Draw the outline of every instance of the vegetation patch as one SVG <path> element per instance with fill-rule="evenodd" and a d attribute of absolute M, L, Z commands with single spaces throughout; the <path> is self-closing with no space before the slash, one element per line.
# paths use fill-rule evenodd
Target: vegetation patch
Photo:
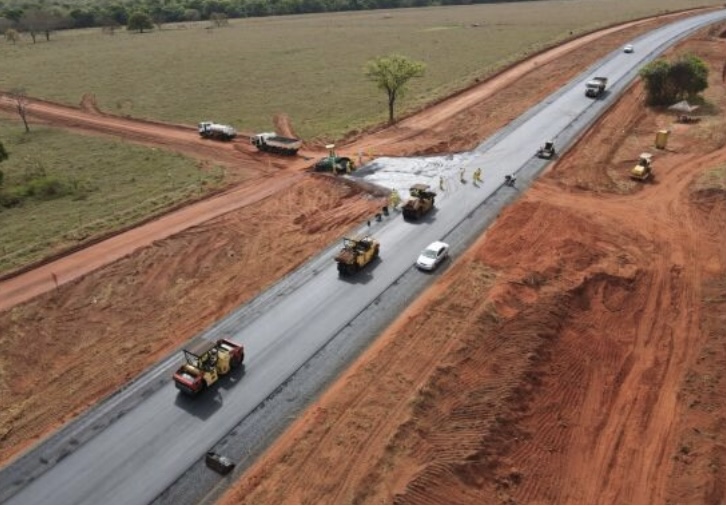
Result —
<path fill-rule="evenodd" d="M 208 119 L 235 126 L 239 131 L 268 131 L 275 113 L 282 111 L 290 117 L 297 133 L 306 140 L 340 138 L 349 132 L 387 121 L 386 96 L 364 77 L 363 68 L 368 60 L 394 52 L 427 64 L 426 78 L 416 80 L 396 111 L 399 116 L 475 83 L 522 57 L 587 31 L 635 18 L 704 5 L 722 5 L 724 0 L 597 0 L 552 0 L 545 2 L 508 2 L 473 5 L 234 19 L 221 29 L 209 29 L 209 21 L 168 24 L 143 34 L 127 30 L 111 32 L 96 28 L 55 32 L 49 42 L 38 36 L 36 44 L 22 32 L 17 43 L 0 42 L 3 71 L 0 75 L 0 89 L 25 88 L 29 96 L 77 105 L 85 93 L 94 93 L 103 112 L 189 124 Z"/>
<path fill-rule="evenodd" d="M 77 135 L 53 129 L 36 127 L 29 133 L 24 133 L 20 122 L 5 122 L 0 125 L 0 137 L 9 156 L 0 166 L 3 175 L 0 187 L 0 272 L 8 271 L 63 249 L 139 222 L 187 200 L 197 198 L 213 190 L 223 183 L 223 169 L 216 168 L 206 172 L 199 169 L 196 162 L 186 157 L 161 150 L 131 145 L 121 142 Z"/>
<path fill-rule="evenodd" d="M 75 178 L 64 178 L 53 176 L 48 176 L 44 164 L 38 159 L 26 158 L 18 164 L 26 166 L 12 187 L 0 182 L 0 207 L 9 208 L 21 206 L 26 201 L 31 199 L 42 200 L 50 200 L 70 196 L 78 200 L 84 199 L 88 194 L 96 188 L 89 181 L 81 181 Z"/>
<path fill-rule="evenodd" d="M 644 80 L 647 93 L 647 104 L 652 105 L 670 105 L 679 100 L 686 99 L 693 100 L 698 98 L 698 94 L 705 90 L 708 86 L 708 79 L 709 69 L 704 61 L 693 55 L 682 55 L 673 62 L 661 59 L 652 62 L 641 69 L 640 75 Z"/>
<path fill-rule="evenodd" d="M 694 190 L 698 192 L 705 190 L 726 190 L 726 165 L 720 165 L 704 173 L 694 184 Z"/>

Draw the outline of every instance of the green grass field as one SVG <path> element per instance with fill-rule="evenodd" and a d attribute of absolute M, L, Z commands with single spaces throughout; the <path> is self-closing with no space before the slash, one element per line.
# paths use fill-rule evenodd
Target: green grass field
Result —
<path fill-rule="evenodd" d="M 460 88 L 527 53 L 578 33 L 632 18 L 701 5 L 721 5 L 723 0 L 545 0 L 464 6 L 294 16 L 233 20 L 228 27 L 207 30 L 208 23 L 177 25 L 142 35 L 121 30 L 110 36 L 97 29 L 57 33 L 49 43 L 39 40 L 34 46 L 28 36 L 20 45 L 0 44 L 3 71 L 0 75 L 0 90 L 23 86 L 29 95 L 77 105 L 85 92 L 95 93 L 102 110 L 191 124 L 207 118 L 231 124 L 244 131 L 269 130 L 273 113 L 286 112 L 302 138 L 335 137 L 385 119 L 385 96 L 363 77 L 362 68 L 370 58 L 395 51 L 428 64 L 427 76 L 416 81 L 402 107 L 414 107 Z"/>
<path fill-rule="evenodd" d="M 24 192 L 34 181 L 51 179 L 63 186 L 77 189 L 64 196 L 42 195 L 24 196 L 20 206 L 10 208 L 0 207 L 0 272 L 11 270 L 62 248 L 72 246 L 95 235 L 136 223 L 173 205 L 210 190 L 220 181 L 221 169 L 208 174 L 202 173 L 195 162 L 183 156 L 160 150 L 134 146 L 121 142 L 71 134 L 62 131 L 37 127 L 25 135 L 21 125 L 3 120 L 0 124 L 0 137 L 11 157 L 0 165 L 5 175 L 2 194 Z"/>
<path fill-rule="evenodd" d="M 48 43 L 40 36 L 36 45 L 26 36 L 18 45 L 0 42 L 0 91 L 23 87 L 29 96 L 77 105 L 84 93 L 95 93 L 100 107 L 107 112 L 191 124 L 207 118 L 232 124 L 242 131 L 270 130 L 274 113 L 287 112 L 299 135 L 306 139 L 332 139 L 386 120 L 385 96 L 363 77 L 363 67 L 371 57 L 396 52 L 427 63 L 426 76 L 414 82 L 398 111 L 416 108 L 464 87 L 527 54 L 579 33 L 638 17 L 704 5 L 721 5 L 723 0 L 546 0 L 482 5 L 245 19 L 232 21 L 228 27 L 210 30 L 207 23 L 175 25 L 143 35 L 121 31 L 109 36 L 98 29 L 57 32 Z M 17 190 L 31 171 L 41 168 L 46 176 L 82 189 L 54 199 L 26 198 L 21 207 L 0 210 L 0 272 L 7 271 L 93 236 L 129 225 L 221 183 L 222 175 L 201 173 L 195 162 L 181 156 L 137 146 L 36 127 L 26 136 L 17 121 L 0 116 L 0 138 L 12 156 L 0 168 L 6 174 L 4 191 Z"/>

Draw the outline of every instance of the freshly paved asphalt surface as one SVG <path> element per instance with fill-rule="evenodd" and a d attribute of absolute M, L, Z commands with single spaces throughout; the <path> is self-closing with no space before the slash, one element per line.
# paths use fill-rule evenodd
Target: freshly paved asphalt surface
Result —
<path fill-rule="evenodd" d="M 381 260 L 351 280 L 339 280 L 333 260 L 339 245 L 334 246 L 248 304 L 196 338 L 214 339 L 224 336 L 246 345 L 246 369 L 220 382 L 220 386 L 194 402 L 178 394 L 168 376 L 180 357 L 170 358 L 81 419 L 0 472 L 0 500 L 9 503 L 38 504 L 188 502 L 203 501 L 224 483 L 201 474 L 200 460 L 209 449 L 231 439 L 247 421 L 246 438 L 252 434 L 267 442 L 290 421 L 264 415 L 267 409 L 276 409 L 287 417 L 293 416 L 315 393 L 353 358 L 416 292 L 436 277 L 413 271 L 412 264 L 421 249 L 429 243 L 443 238 L 452 243 L 453 254 L 460 253 L 518 190 L 501 186 L 505 175 L 517 171 L 520 192 L 547 163 L 533 158 L 534 150 L 546 140 L 554 139 L 561 152 L 603 111 L 632 80 L 640 67 L 679 39 L 706 24 L 726 19 L 726 9 L 671 24 L 633 41 L 635 54 L 616 51 L 473 151 L 455 156 L 401 160 L 382 159 L 360 172 L 358 177 L 405 187 L 412 181 L 400 174 L 413 173 L 417 181 L 427 177 L 437 187 L 439 176 L 445 176 L 450 189 L 437 200 L 437 211 L 419 223 L 407 223 L 395 215 L 371 226 L 381 245 Z M 609 92 L 598 101 L 584 97 L 584 82 L 596 74 L 609 77 Z M 480 187 L 457 185 L 459 168 L 483 167 L 485 181 Z M 311 382 L 302 396 L 297 380 Z M 248 446 L 260 452 L 260 445 L 250 441 Z M 295 405 L 293 410 L 283 408 L 288 401 Z M 255 430 L 249 428 L 250 421 L 257 421 Z M 195 486 L 183 483 L 186 475 Z"/>

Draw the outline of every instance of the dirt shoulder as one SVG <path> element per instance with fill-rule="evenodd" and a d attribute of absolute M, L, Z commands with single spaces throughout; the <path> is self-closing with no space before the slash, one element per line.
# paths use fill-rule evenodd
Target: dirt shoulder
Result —
<path fill-rule="evenodd" d="M 490 231 L 384 334 L 370 350 L 221 498 L 221 503 L 380 503 L 724 503 L 726 388 L 722 365 L 726 357 L 726 257 L 720 232 L 726 224 L 726 88 L 719 72 L 712 72 L 707 96 L 715 111 L 694 125 L 674 124 L 672 116 L 643 109 L 643 88 L 638 84 L 516 204 L 505 210 Z M 642 185 L 627 178 L 638 154 L 652 145 L 656 131 L 671 129 L 669 149 L 655 153 L 655 183 Z M 711 69 L 723 68 L 726 41 L 701 34 L 677 48 L 706 59 Z"/>

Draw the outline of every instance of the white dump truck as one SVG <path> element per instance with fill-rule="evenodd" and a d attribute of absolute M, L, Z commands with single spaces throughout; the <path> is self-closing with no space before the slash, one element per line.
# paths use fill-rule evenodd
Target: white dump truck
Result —
<path fill-rule="evenodd" d="M 230 141 L 236 137 L 237 131 L 229 125 L 219 124 L 209 121 L 199 122 L 198 129 L 199 133 L 202 138 L 214 139 L 226 141 Z"/>
<path fill-rule="evenodd" d="M 592 98 L 596 98 L 602 95 L 605 91 L 608 81 L 608 77 L 595 77 L 590 80 L 586 82 L 586 86 L 585 95 Z"/>
<path fill-rule="evenodd" d="M 299 139 L 280 136 L 273 132 L 264 132 L 250 137 L 250 139 L 252 144 L 262 151 L 284 155 L 292 156 L 296 154 L 302 145 L 302 141 Z"/>

